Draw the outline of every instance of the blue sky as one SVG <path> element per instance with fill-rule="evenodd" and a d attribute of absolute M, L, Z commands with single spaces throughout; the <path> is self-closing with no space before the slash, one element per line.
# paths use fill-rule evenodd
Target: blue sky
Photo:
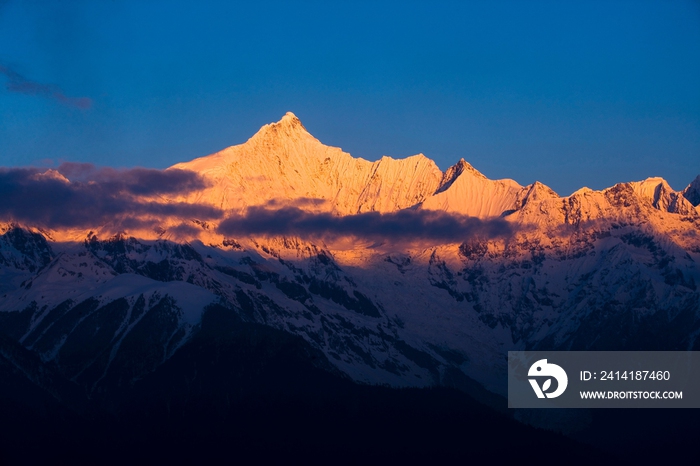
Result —
<path fill-rule="evenodd" d="M 403 157 L 421 152 L 434 159 L 443 170 L 463 157 L 490 178 L 512 178 L 524 185 L 539 180 L 565 196 L 583 185 L 599 189 L 620 182 L 661 175 L 679 190 L 700 173 L 700 2 L 694 1 L 410 2 L 292 2 L 82 1 L 0 0 L 0 74 L 0 166 L 49 165 L 63 161 L 88 162 L 103 166 L 161 168 L 243 142 L 263 124 L 278 120 L 287 111 L 293 111 L 317 139 L 370 161 L 385 155 Z"/>

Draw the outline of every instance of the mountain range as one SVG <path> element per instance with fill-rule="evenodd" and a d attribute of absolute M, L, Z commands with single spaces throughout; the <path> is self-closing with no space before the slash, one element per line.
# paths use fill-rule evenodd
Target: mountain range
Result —
<path fill-rule="evenodd" d="M 526 349 L 567 350 L 700 350 L 700 175 L 680 192 L 660 178 L 620 183 L 600 191 L 584 188 L 563 197 L 538 181 L 525 187 L 512 180 L 490 180 L 462 159 L 444 172 L 422 154 L 398 160 L 386 157 L 372 163 L 323 144 L 308 133 L 297 117 L 288 112 L 279 122 L 264 126 L 245 143 L 168 168 L 163 176 L 190 174 L 198 181 L 187 189 L 160 192 L 132 188 L 132 202 L 150 206 L 147 212 L 119 214 L 71 226 L 4 215 L 0 224 L 0 364 L 69 412 L 128 413 L 154 393 L 192 404 L 195 395 L 215 398 L 220 405 L 232 396 L 219 385 L 259 394 L 282 382 L 303 392 L 285 367 L 295 367 L 318 383 L 452 390 L 505 417 L 506 351 Z M 34 172 L 31 183 L 90 187 L 104 179 L 78 180 L 75 169 Z M 238 375 L 231 379 L 205 369 L 206 363 L 226 360 Z M 252 388 L 242 378 L 268 373 L 269 382 Z M 587 423 L 575 416 L 561 421 L 573 430 Z"/>

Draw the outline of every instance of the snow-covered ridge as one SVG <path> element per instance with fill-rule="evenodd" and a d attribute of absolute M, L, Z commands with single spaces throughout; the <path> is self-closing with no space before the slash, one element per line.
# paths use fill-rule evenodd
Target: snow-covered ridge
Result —
<path fill-rule="evenodd" d="M 265 125 L 245 143 L 227 148 L 219 152 L 170 167 L 196 171 L 211 181 L 211 187 L 188 196 L 185 200 L 213 205 L 228 211 L 243 212 L 247 207 L 299 200 L 317 199 L 312 209 L 332 212 L 340 216 L 372 211 L 391 212 L 412 207 L 486 218 L 506 216 L 520 210 L 525 206 L 554 199 L 572 199 L 583 193 L 578 191 L 567 198 L 561 198 L 549 188 L 538 182 L 523 187 L 511 179 L 490 180 L 463 159 L 443 173 L 432 160 L 421 154 L 397 160 L 386 156 L 375 162 L 353 157 L 338 148 L 326 146 L 311 135 L 295 115 L 289 112 L 278 122 Z M 662 178 L 654 178 L 629 184 L 640 201 L 650 203 L 655 209 L 685 215 L 697 215 L 695 206 L 700 199 L 700 176 L 683 191 L 673 191 Z"/>
<path fill-rule="evenodd" d="M 432 160 L 420 153 L 400 160 L 385 156 L 374 162 L 354 157 L 338 148 L 326 146 L 311 135 L 297 117 L 289 112 L 278 122 L 265 125 L 245 143 L 227 148 L 217 153 L 175 165 L 163 173 L 174 173 L 174 169 L 188 170 L 190 175 L 196 174 L 201 183 L 196 189 L 170 191 L 165 195 L 133 197 L 133 201 L 151 205 L 144 211 L 179 212 L 170 214 L 130 213 L 120 216 L 109 216 L 94 224 L 42 230 L 42 234 L 58 241 L 82 241 L 91 230 L 103 237 L 122 232 L 143 239 L 166 239 L 180 242 L 198 240 L 208 244 L 221 244 L 226 240 L 219 226 L 225 218 L 249 214 L 252 208 L 272 210 L 291 207 L 313 214 L 344 216 L 376 212 L 383 213 L 433 211 L 488 220 L 502 218 L 514 225 L 526 224 L 533 228 L 539 225 L 560 226 L 599 219 L 619 218 L 621 206 L 635 208 L 623 215 L 634 221 L 635 217 L 646 218 L 651 210 L 674 215 L 664 222 L 674 222 L 680 218 L 700 219 L 700 175 L 682 191 L 674 191 L 662 177 L 621 184 L 599 191 L 583 188 L 564 198 L 538 181 L 523 187 L 512 179 L 490 180 L 462 158 L 443 173 Z M 32 175 L 36 182 L 60 182 L 68 186 L 72 183 L 57 170 Z M 107 199 L 118 204 L 120 199 Z"/>
<path fill-rule="evenodd" d="M 264 126 L 244 144 L 227 148 L 217 153 L 171 167 L 196 171 L 212 181 L 212 187 L 195 195 L 187 200 L 215 205 L 227 210 L 241 210 L 248 206 L 263 205 L 278 199 L 292 200 L 313 198 L 325 201 L 325 209 L 343 215 L 372 211 L 389 212 L 420 205 L 426 208 L 489 216 L 501 214 L 500 207 L 512 208 L 513 192 L 522 188 L 511 180 L 492 182 L 463 160 L 443 173 L 433 161 L 421 154 L 398 160 L 386 156 L 375 162 L 353 157 L 340 149 L 326 146 L 309 134 L 293 113 L 288 113 L 278 122 Z M 487 207 L 468 207 L 472 200 L 463 196 L 464 185 L 470 185 L 473 178 L 485 186 L 495 183 L 491 193 L 484 193 L 488 198 L 492 194 L 507 198 L 490 201 Z M 425 203 L 438 193 L 438 199 Z M 471 190 L 479 193 L 481 185 Z"/>

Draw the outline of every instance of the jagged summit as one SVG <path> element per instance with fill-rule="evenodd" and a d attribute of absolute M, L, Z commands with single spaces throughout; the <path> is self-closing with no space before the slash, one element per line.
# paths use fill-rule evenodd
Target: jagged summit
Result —
<path fill-rule="evenodd" d="M 217 153 L 173 166 L 198 172 L 210 181 L 211 187 L 183 200 L 211 204 L 227 210 L 239 211 L 248 207 L 282 201 L 288 205 L 309 198 L 322 200 L 313 204 L 315 209 L 320 208 L 342 215 L 372 211 L 391 212 L 414 206 L 482 217 L 500 216 L 504 211 L 515 209 L 525 194 L 522 186 L 512 180 L 490 180 L 462 158 L 444 174 L 431 159 L 422 154 L 396 159 L 386 156 L 374 162 L 354 157 L 338 148 L 326 146 L 312 136 L 293 113 L 287 112 L 278 122 L 265 125 L 245 143 L 227 148 Z"/>
<path fill-rule="evenodd" d="M 285 114 L 279 121 L 264 125 L 260 130 L 266 129 L 289 130 L 302 130 L 306 132 L 305 128 L 298 117 L 294 113 L 290 112 L 286 112 Z"/>
<path fill-rule="evenodd" d="M 531 201 L 546 199 L 554 199 L 559 198 L 558 194 L 553 190 L 539 181 L 535 181 L 534 183 L 530 185 L 524 202 Z"/>
<path fill-rule="evenodd" d="M 287 112 L 278 122 L 267 124 L 261 127 L 261 128 L 251 139 L 257 138 L 280 139 L 291 138 L 312 137 L 308 132 L 298 117 L 291 112 Z"/>
<path fill-rule="evenodd" d="M 285 113 L 285 114 L 278 123 L 287 122 L 297 123 L 301 123 L 300 121 L 293 112 L 289 111 Z"/>
<path fill-rule="evenodd" d="M 485 179 L 488 178 L 476 169 L 463 158 L 459 158 L 461 159 L 452 167 L 457 167 L 460 173 L 465 171 L 469 172 L 475 176 L 480 177 Z"/>
<path fill-rule="evenodd" d="M 650 203 L 655 208 L 659 210 L 686 215 L 695 215 L 696 211 L 690 201 L 684 197 L 684 192 L 675 192 L 663 178 L 659 177 L 650 177 L 643 181 L 628 183 L 639 197 L 645 201 Z"/>
<path fill-rule="evenodd" d="M 697 207 L 700 205 L 700 174 L 682 191 L 684 197 L 694 206 Z"/>
<path fill-rule="evenodd" d="M 299 119 L 289 111 L 280 121 L 264 126 L 244 144 L 230 147 L 214 154 L 176 165 L 172 168 L 194 170 L 211 181 L 211 187 L 185 200 L 208 203 L 229 210 L 238 210 L 279 200 L 293 204 L 297 200 L 313 198 L 322 200 L 325 209 L 342 215 L 370 211 L 393 211 L 419 204 L 437 190 L 443 175 L 435 163 L 422 154 L 398 160 L 388 157 L 372 162 L 354 157 L 338 148 L 326 146 L 308 133 Z"/>
<path fill-rule="evenodd" d="M 469 172 L 478 177 L 486 179 L 487 178 L 462 158 L 460 160 L 454 165 L 448 168 L 444 174 L 441 182 L 440 187 L 436 193 L 442 192 L 448 189 L 461 174 L 465 172 Z"/>
<path fill-rule="evenodd" d="M 422 154 L 396 159 L 386 156 L 374 162 L 354 157 L 338 148 L 326 146 L 308 132 L 300 120 L 291 112 L 287 112 L 279 121 L 265 125 L 245 143 L 172 167 L 196 171 L 210 181 L 210 187 L 179 200 L 208 204 L 230 211 L 241 212 L 251 206 L 288 205 L 346 215 L 372 211 L 389 212 L 415 207 L 483 218 L 503 217 L 518 212 L 521 220 L 527 222 L 542 222 L 541 216 L 563 211 L 559 205 L 566 198 L 583 209 L 578 215 L 588 218 L 597 218 L 611 206 L 610 200 L 625 195 L 629 202 L 640 203 L 657 210 L 684 215 L 697 216 L 696 204 L 700 203 L 700 176 L 682 192 L 675 192 L 663 178 L 649 178 L 643 181 L 626 183 L 619 189 L 599 191 L 581 190 L 564 199 L 539 181 L 525 187 L 510 179 L 491 180 L 462 158 L 443 173 L 431 159 Z M 547 221 L 560 222 L 558 215 Z M 565 213 L 561 219 L 570 218 Z"/>

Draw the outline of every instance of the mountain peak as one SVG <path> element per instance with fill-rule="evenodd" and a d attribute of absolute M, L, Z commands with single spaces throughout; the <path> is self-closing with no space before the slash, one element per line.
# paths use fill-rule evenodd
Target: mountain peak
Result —
<path fill-rule="evenodd" d="M 696 206 L 700 205 L 700 174 L 682 191 L 683 196 L 692 204 Z"/>
<path fill-rule="evenodd" d="M 295 127 L 299 126 L 304 129 L 303 125 L 299 119 L 294 113 L 290 112 L 286 112 L 284 116 L 277 122 L 271 124 L 274 125 L 280 126 Z"/>
<path fill-rule="evenodd" d="M 643 181 L 626 183 L 640 199 L 643 199 L 651 204 L 655 208 L 659 210 L 686 215 L 696 216 L 697 212 L 694 207 L 693 200 L 695 200 L 693 194 L 693 182 L 684 191 L 678 192 L 674 191 L 666 181 L 660 177 L 650 177 Z"/>
<path fill-rule="evenodd" d="M 291 112 L 287 112 L 278 122 L 267 124 L 261 127 L 261 129 L 250 139 L 261 137 L 271 137 L 275 138 L 284 137 L 299 138 L 297 137 L 311 136 L 296 115 Z"/>
<path fill-rule="evenodd" d="M 557 193 L 550 188 L 539 181 L 536 181 L 526 188 L 527 192 L 522 202 L 523 206 L 528 202 L 537 201 L 545 199 L 551 198 L 555 199 L 559 197 Z"/>
<path fill-rule="evenodd" d="M 460 160 L 454 165 L 448 168 L 444 174 L 439 188 L 436 193 L 442 192 L 448 189 L 461 174 L 465 172 L 468 172 L 479 178 L 486 179 L 486 177 L 467 162 L 466 162 L 464 158 L 460 158 Z"/>

